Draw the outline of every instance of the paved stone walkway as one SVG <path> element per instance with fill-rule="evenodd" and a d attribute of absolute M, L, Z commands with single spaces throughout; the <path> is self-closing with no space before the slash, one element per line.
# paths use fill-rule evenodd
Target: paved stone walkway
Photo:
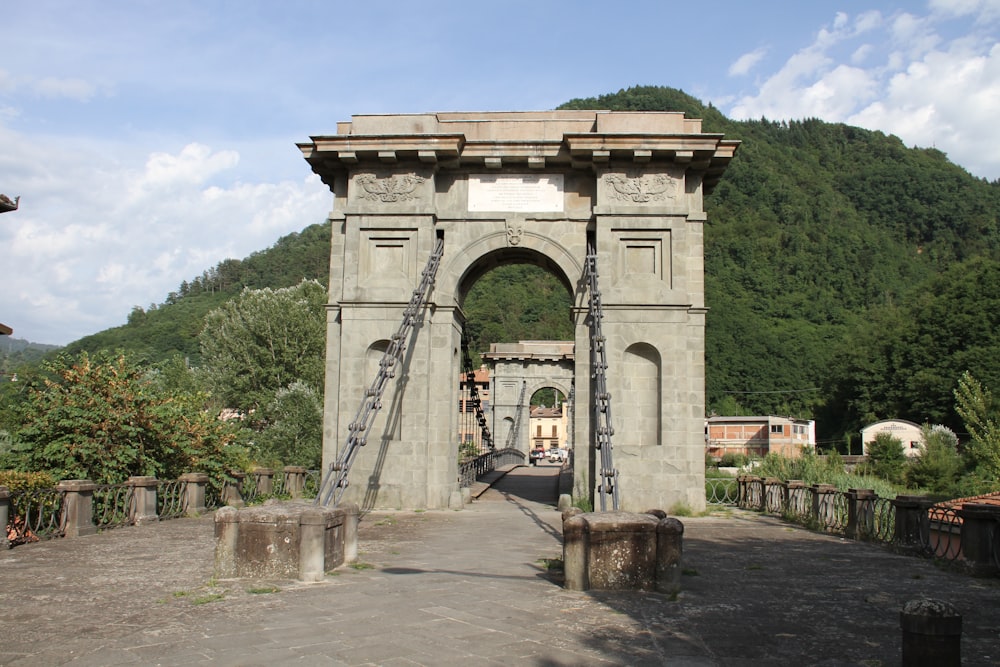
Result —
<path fill-rule="evenodd" d="M 906 601 L 925 596 L 952 601 L 964 615 L 963 657 L 965 666 L 1000 665 L 1000 582 L 947 572 L 926 561 L 786 525 L 776 519 L 733 511 L 717 516 L 685 518 L 683 592 L 675 599 L 652 593 L 570 592 L 560 587 L 561 572 L 549 566 L 561 556 L 560 515 L 554 508 L 557 466 L 517 467 L 463 511 L 369 513 L 359 531 L 360 563 L 344 567 L 317 584 L 212 580 L 213 523 L 210 517 L 113 530 L 95 536 L 25 545 L 0 554 L 0 665 L 386 665 L 527 665 L 539 667 L 617 665 L 741 666 L 746 665 L 899 665 L 901 653 L 899 610 Z"/>

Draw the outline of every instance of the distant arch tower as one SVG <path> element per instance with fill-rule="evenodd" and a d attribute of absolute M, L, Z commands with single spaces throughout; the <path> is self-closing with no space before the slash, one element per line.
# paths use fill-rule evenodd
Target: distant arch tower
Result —
<path fill-rule="evenodd" d="M 338 125 L 337 132 L 299 145 L 306 160 L 333 192 L 323 466 L 335 460 L 368 383 L 371 356 L 394 332 L 436 239 L 444 239 L 444 256 L 415 337 L 354 467 L 345 500 L 386 508 L 444 508 L 458 485 L 458 392 L 464 295 L 479 274 L 506 262 L 530 262 L 546 267 L 576 295 L 574 357 L 576 459 L 574 488 L 594 490 L 595 468 L 587 296 L 582 281 L 588 240 L 596 244 L 614 422 L 613 444 L 623 510 L 641 511 L 683 503 L 695 509 L 704 508 L 704 196 L 711 191 L 735 153 L 739 142 L 701 132 L 701 122 L 670 112 L 557 111 L 358 116 Z"/>

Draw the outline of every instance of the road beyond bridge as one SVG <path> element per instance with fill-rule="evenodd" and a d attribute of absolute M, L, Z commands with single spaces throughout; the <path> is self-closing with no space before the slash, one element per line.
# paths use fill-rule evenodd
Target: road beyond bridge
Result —
<path fill-rule="evenodd" d="M 555 508 L 558 465 L 515 468 L 463 511 L 375 512 L 363 516 L 359 533 L 360 563 L 341 568 L 316 585 L 285 581 L 213 580 L 213 518 L 171 520 L 79 538 L 24 545 L 0 554 L 0 665 L 386 665 L 528 665 L 542 667 L 593 665 L 866 665 L 899 665 L 901 653 L 899 610 L 907 601 L 925 596 L 950 601 L 963 613 L 963 665 L 973 667 L 1000 664 L 1000 589 L 996 580 L 974 578 L 941 570 L 923 559 L 893 554 L 881 547 L 811 532 L 770 517 L 730 510 L 715 516 L 686 518 L 682 591 L 676 599 L 653 593 L 564 591 L 559 570 L 550 567 L 561 555 L 560 515 Z"/>

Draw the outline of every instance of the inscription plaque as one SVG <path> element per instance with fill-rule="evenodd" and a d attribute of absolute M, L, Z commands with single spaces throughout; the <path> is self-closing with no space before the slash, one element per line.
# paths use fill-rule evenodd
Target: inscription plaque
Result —
<path fill-rule="evenodd" d="M 531 174 L 519 175 L 495 175 L 485 174 L 483 175 L 470 175 L 468 179 L 468 211 L 473 212 L 562 212 L 564 208 L 564 180 L 562 174 L 535 175 Z"/>

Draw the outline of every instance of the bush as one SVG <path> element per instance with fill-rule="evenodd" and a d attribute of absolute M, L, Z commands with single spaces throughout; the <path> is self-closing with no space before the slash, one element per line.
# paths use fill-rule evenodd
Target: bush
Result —
<path fill-rule="evenodd" d="M 906 463 L 903 442 L 889 433 L 880 432 L 874 440 L 868 443 L 868 462 L 872 474 L 895 484 L 902 484 L 904 480 L 904 475 Z"/>
<path fill-rule="evenodd" d="M 84 352 L 76 359 L 61 355 L 43 364 L 46 375 L 29 383 L 13 454 L 19 470 L 49 472 L 55 479 L 89 479 L 99 483 L 121 483 L 131 476 L 154 476 L 161 479 L 173 479 L 186 472 L 202 471 L 216 478 L 237 467 L 243 456 L 234 429 L 205 411 L 205 396 L 163 390 L 122 353 L 89 355 Z"/>

